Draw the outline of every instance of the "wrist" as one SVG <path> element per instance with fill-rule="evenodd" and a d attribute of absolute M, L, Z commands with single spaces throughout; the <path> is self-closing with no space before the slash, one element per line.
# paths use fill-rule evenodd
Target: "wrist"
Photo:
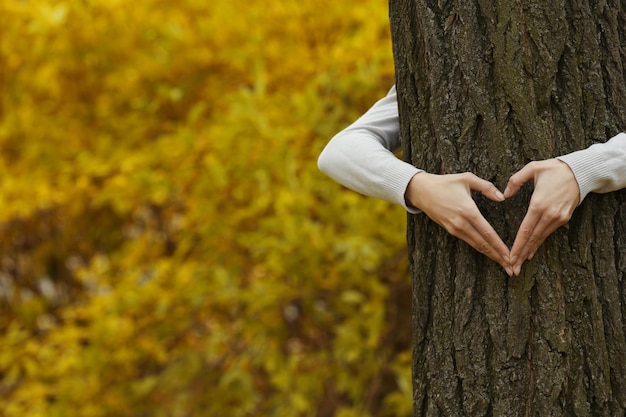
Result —
<path fill-rule="evenodd" d="M 423 171 L 420 171 L 413 175 L 409 181 L 406 188 L 404 198 L 405 196 L 405 201 L 408 207 L 411 207 L 416 209 L 421 210 L 420 197 L 423 186 L 424 180 L 426 180 L 429 174 Z"/>
<path fill-rule="evenodd" d="M 578 205 L 584 200 L 588 193 L 592 192 L 601 181 L 601 174 L 605 166 L 605 162 L 601 155 L 596 154 L 592 148 L 587 149 L 574 152 L 555 158 L 568 167 L 575 180 L 579 190 L 579 196 Z"/>

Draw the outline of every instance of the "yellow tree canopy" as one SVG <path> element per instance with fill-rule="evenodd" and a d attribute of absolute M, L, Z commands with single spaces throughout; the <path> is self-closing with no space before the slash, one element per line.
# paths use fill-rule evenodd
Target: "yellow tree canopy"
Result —
<path fill-rule="evenodd" d="M 410 310 L 403 209 L 349 192 L 319 173 L 315 158 L 330 137 L 386 92 L 394 80 L 385 2 L 330 0 L 278 1 L 240 4 L 227 0 L 138 1 L 8 0 L 0 7 L 2 30 L 0 41 L 0 299 L 0 414 L 7 417 L 192 416 L 407 416 L 411 414 L 409 332 Z"/>

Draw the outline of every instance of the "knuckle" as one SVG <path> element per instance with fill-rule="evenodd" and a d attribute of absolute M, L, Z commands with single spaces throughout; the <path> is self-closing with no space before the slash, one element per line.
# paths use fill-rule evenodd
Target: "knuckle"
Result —
<path fill-rule="evenodd" d="M 528 238 L 529 240 L 532 236 L 532 229 L 526 227 L 519 229 L 519 233 L 523 236 Z"/>
<path fill-rule="evenodd" d="M 451 234 L 456 237 L 460 237 L 464 232 L 467 228 L 467 223 L 465 219 L 456 215 L 455 217 L 449 218 L 445 227 L 447 231 Z"/>
<path fill-rule="evenodd" d="M 537 245 L 539 240 L 538 236 L 534 235 L 530 235 L 527 242 L 527 246 L 532 247 L 536 246 Z"/>
<path fill-rule="evenodd" d="M 467 184 L 471 184 L 475 182 L 478 177 L 474 174 L 470 172 L 465 172 L 461 174 L 460 173 L 460 178 L 463 182 Z"/>
<path fill-rule="evenodd" d="M 544 161 L 532 161 L 527 164 L 527 169 L 533 173 L 535 173 L 541 169 Z"/>
<path fill-rule="evenodd" d="M 560 209 L 554 209 L 552 213 L 551 214 L 551 218 L 556 222 L 560 224 L 564 224 L 565 223 L 569 220 L 570 216 L 570 215 L 567 211 Z"/>
<path fill-rule="evenodd" d="M 532 215 L 539 215 L 546 212 L 547 211 L 547 207 L 544 203 L 540 202 L 534 202 L 534 204 L 531 204 L 528 210 Z"/>
<path fill-rule="evenodd" d="M 550 219 L 557 219 L 560 215 L 561 212 L 558 207 L 552 207 L 546 210 L 546 216 Z"/>
<path fill-rule="evenodd" d="M 458 206 L 456 210 L 456 213 L 459 218 L 467 218 L 468 214 L 468 211 L 466 207 L 464 206 Z"/>
<path fill-rule="evenodd" d="M 446 226 L 446 228 L 451 235 L 457 236 L 460 232 L 462 229 L 462 223 L 459 218 L 454 218 L 449 220 Z"/>
<path fill-rule="evenodd" d="M 569 221 L 570 217 L 569 213 L 565 212 L 561 211 L 563 212 L 560 212 L 557 218 L 558 223 L 563 224 Z"/>
<path fill-rule="evenodd" d="M 460 218 L 465 219 L 472 219 L 476 218 L 476 212 L 472 206 L 468 205 L 461 205 L 457 207 L 457 214 Z"/>
<path fill-rule="evenodd" d="M 519 174 L 514 174 L 514 175 L 510 177 L 509 182 L 512 185 L 518 187 L 522 185 L 521 179 Z"/>
<path fill-rule="evenodd" d="M 491 246 L 486 242 L 482 242 L 481 245 L 480 243 L 476 249 L 480 252 L 484 254 L 490 254 L 492 250 L 491 251 Z"/>

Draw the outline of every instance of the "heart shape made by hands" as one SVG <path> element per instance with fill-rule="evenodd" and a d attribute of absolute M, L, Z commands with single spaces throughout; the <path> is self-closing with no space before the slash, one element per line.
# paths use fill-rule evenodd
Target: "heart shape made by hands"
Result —
<path fill-rule="evenodd" d="M 409 183 L 406 193 L 407 202 L 422 211 L 451 234 L 461 239 L 502 266 L 509 276 L 520 274 L 522 264 L 533 257 L 541 243 L 556 229 L 567 222 L 580 201 L 580 191 L 575 177 L 568 165 L 557 159 L 531 162 L 510 177 L 504 192 L 500 192 L 492 183 L 471 173 L 437 175 L 424 172 L 417 173 Z M 517 194 L 523 185 L 532 181 L 534 186 L 528 207 L 517 231 L 513 244 L 510 248 L 505 244 L 489 222 L 484 217 L 472 197 L 472 191 L 477 191 L 491 201 L 503 202 Z"/>

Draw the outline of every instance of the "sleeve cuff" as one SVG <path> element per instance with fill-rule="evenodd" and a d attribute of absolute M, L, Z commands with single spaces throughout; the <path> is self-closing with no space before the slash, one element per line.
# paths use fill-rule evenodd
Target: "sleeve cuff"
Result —
<path fill-rule="evenodd" d="M 405 208 L 409 213 L 414 214 L 420 213 L 420 210 L 414 207 L 408 205 L 405 199 L 405 195 L 408 184 L 416 173 L 423 171 L 407 163 L 403 163 L 401 164 L 394 164 L 385 174 L 387 192 L 388 192 L 391 199 Z"/>
<path fill-rule="evenodd" d="M 603 168 L 605 164 L 605 157 L 601 154 L 597 152 L 592 148 L 578 151 L 565 155 L 556 158 L 560 160 L 568 165 L 574 174 L 579 186 L 580 194 L 580 204 L 588 194 L 596 189 L 598 183 L 603 181 L 605 169 Z"/>

